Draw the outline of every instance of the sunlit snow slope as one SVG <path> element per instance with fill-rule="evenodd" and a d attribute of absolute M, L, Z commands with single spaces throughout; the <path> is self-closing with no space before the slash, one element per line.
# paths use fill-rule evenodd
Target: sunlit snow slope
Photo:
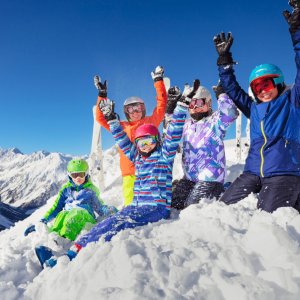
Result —
<path fill-rule="evenodd" d="M 219 202 L 202 199 L 199 204 L 190 206 L 182 212 L 172 211 L 171 218 L 139 228 L 122 231 L 113 238 L 111 242 L 106 243 L 101 239 L 96 243 L 88 244 L 71 263 L 66 256 L 59 257 L 56 268 L 41 270 L 33 250 L 34 246 L 45 245 L 63 254 L 71 245 L 67 240 L 48 233 L 45 225 L 37 223 L 53 203 L 55 196 L 48 200 L 47 204 L 35 212 L 27 219 L 18 223 L 13 228 L 0 232 L 0 299 L 70 299 L 131 299 L 194 299 L 220 300 L 261 299 L 269 300 L 278 299 L 300 299 L 300 215 L 293 208 L 282 208 L 271 214 L 256 210 L 256 195 L 251 195 L 237 204 L 228 206 Z M 115 166 L 118 156 L 116 150 L 115 159 L 107 162 L 109 166 L 107 189 L 101 196 L 105 203 L 121 206 L 123 201 L 120 175 L 119 170 L 112 170 L 111 165 Z M 228 180 L 232 180 L 243 170 L 243 164 L 235 164 L 234 142 L 228 141 L 226 145 Z M 24 238 L 23 231 L 31 224 L 38 224 L 36 232 Z M 175 178 L 180 178 L 182 171 L 178 157 L 174 167 Z"/>

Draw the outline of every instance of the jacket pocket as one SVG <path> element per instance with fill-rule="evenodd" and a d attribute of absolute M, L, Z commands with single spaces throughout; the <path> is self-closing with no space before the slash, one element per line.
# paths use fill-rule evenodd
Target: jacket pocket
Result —
<path fill-rule="evenodd" d="M 286 138 L 285 147 L 287 147 L 290 153 L 292 160 L 294 164 L 298 164 L 297 163 L 293 155 L 290 143 Z"/>

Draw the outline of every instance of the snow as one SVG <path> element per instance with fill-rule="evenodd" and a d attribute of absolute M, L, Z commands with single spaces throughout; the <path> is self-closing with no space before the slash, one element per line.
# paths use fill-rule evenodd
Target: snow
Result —
<path fill-rule="evenodd" d="M 281 208 L 271 214 L 256 209 L 257 196 L 252 194 L 235 205 L 227 206 L 223 203 L 202 198 L 199 204 L 191 206 L 181 212 L 172 211 L 170 219 L 123 231 L 117 234 L 108 244 L 102 239 L 85 247 L 71 263 L 66 256 L 59 257 L 56 268 L 42 270 L 34 253 L 34 247 L 41 245 L 48 246 L 62 255 L 73 244 L 64 239 L 48 233 L 45 225 L 38 222 L 53 204 L 55 196 L 48 200 L 47 204 L 34 212 L 29 218 L 17 223 L 13 228 L 0 232 L 0 297 L 5 300 L 24 299 L 75 299 L 182 299 L 233 300 L 238 299 L 295 300 L 300 298 L 300 216 L 297 211 L 291 208 Z M 100 195 L 106 204 L 122 207 L 122 182 L 118 168 L 111 168 L 118 163 L 118 154 L 108 155 L 105 170 L 107 175 L 106 190 Z M 227 159 L 227 181 L 232 180 L 243 171 L 243 163 L 235 164 L 234 141 L 225 142 Z M 179 155 L 176 159 L 174 169 L 174 179 L 182 177 Z M 37 230 L 25 238 L 23 232 L 30 224 L 36 224 Z"/>

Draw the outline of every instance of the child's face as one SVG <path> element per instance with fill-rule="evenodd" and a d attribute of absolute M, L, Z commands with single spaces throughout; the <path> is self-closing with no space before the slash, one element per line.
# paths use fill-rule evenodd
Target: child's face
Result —
<path fill-rule="evenodd" d="M 133 112 L 135 113 L 129 114 L 131 120 L 133 121 L 137 121 L 142 119 L 143 112 L 135 112 L 137 111 Z"/>
<path fill-rule="evenodd" d="M 271 91 L 265 92 L 263 89 L 259 95 L 257 95 L 257 97 L 258 99 L 263 102 L 268 102 L 274 100 L 278 95 L 278 91 L 277 86 Z"/>
<path fill-rule="evenodd" d="M 153 143 L 155 144 L 146 145 L 142 147 L 138 148 L 143 152 L 146 152 L 147 153 L 151 151 L 153 149 L 154 149 L 157 143 Z"/>
<path fill-rule="evenodd" d="M 72 176 L 72 181 L 77 185 L 82 185 L 85 181 L 86 177 L 80 178 L 82 177 L 73 178 Z"/>
<path fill-rule="evenodd" d="M 194 109 L 190 109 L 189 107 L 189 111 L 190 115 L 197 113 L 203 113 L 208 111 L 208 103 L 205 103 L 205 106 L 200 108 L 201 107 L 197 107 Z"/>

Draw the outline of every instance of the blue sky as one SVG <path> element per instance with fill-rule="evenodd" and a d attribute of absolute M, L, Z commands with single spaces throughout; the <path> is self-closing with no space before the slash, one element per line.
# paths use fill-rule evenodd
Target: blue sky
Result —
<path fill-rule="evenodd" d="M 262 63 L 273 63 L 281 68 L 285 76 L 285 83 L 293 84 L 296 72 L 293 49 L 287 23 L 282 15 L 282 11 L 290 8 L 287 0 L 262 0 L 242 1 L 238 0 L 192 1 L 163 0 L 142 1 L 130 0 L 126 1 L 78 0 L 67 1 L 29 0 L 1 0 L 0 5 L 0 127 L 0 146 L 4 149 L 16 147 L 26 154 L 42 150 L 77 155 L 84 155 L 90 153 L 93 124 L 92 108 L 96 103 L 98 93 L 93 83 L 95 74 L 108 81 L 108 97 L 116 102 L 116 110 L 124 120 L 123 107 L 124 100 L 131 96 L 138 96 L 146 102 L 148 116 L 156 106 L 155 91 L 150 73 L 160 64 L 165 70 L 165 76 L 170 77 L 172 85 L 183 87 L 185 83 L 192 83 L 195 78 L 199 78 L 202 84 L 213 93 L 210 87 L 218 82 L 217 55 L 212 38 L 222 31 L 231 31 L 235 40 L 232 49 L 234 61 L 238 61 L 239 65 L 235 67 L 237 79 L 244 89 L 248 89 L 248 79 L 252 69 Z M 111 147 L 115 143 L 110 133 L 103 129 L 102 133 L 104 149 Z M 227 133 L 226 139 L 235 138 L 235 126 L 231 126 Z M 213 108 L 216 109 L 216 100 L 213 95 Z M 246 119 L 242 120 L 245 128 Z"/>

